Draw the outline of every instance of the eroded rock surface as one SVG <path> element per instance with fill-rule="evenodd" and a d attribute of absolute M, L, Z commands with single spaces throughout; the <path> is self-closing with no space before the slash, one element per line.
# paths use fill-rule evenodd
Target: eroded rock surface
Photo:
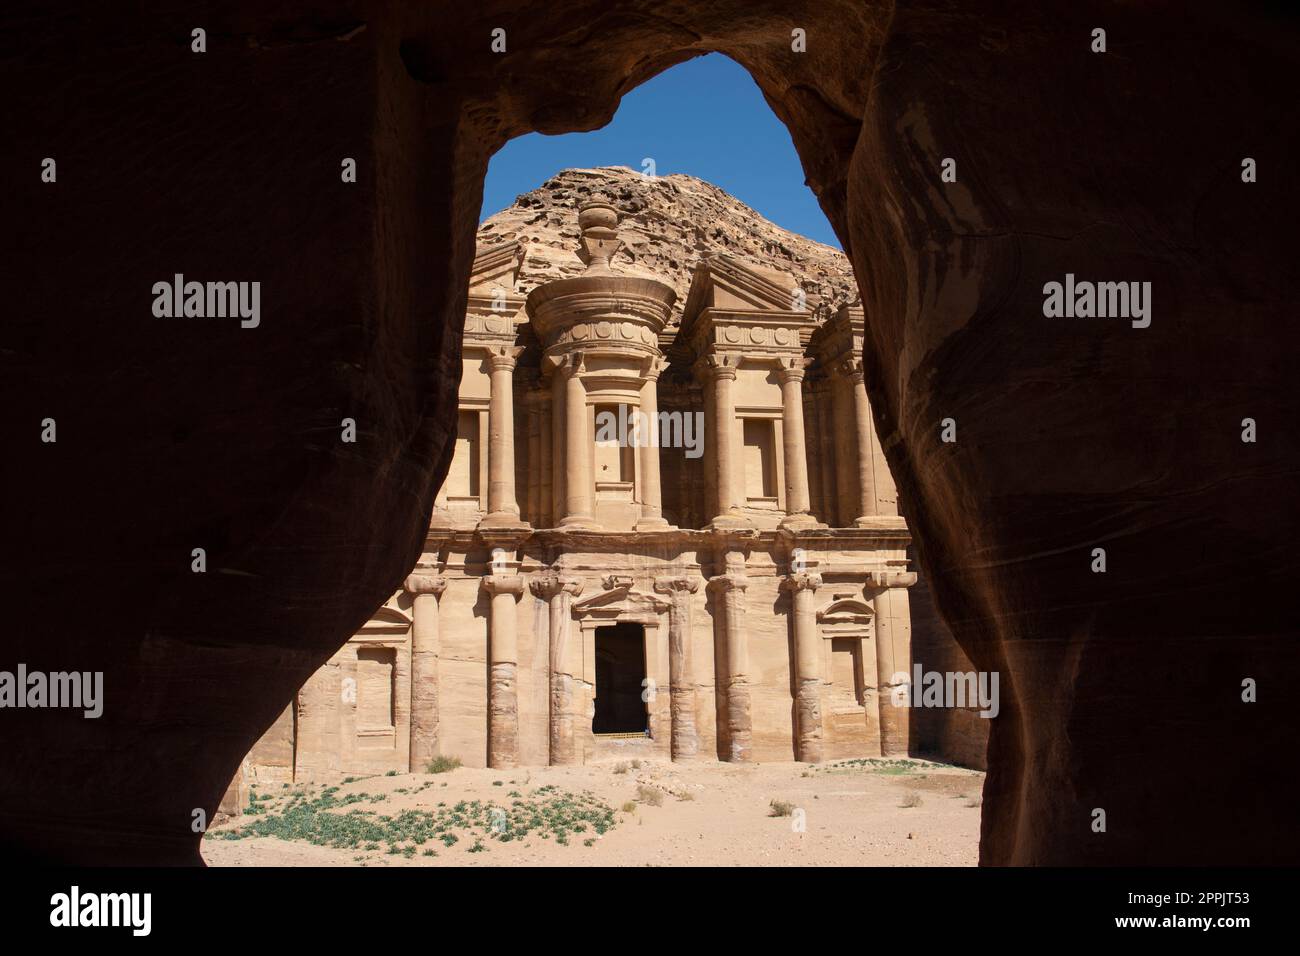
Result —
<path fill-rule="evenodd" d="M 723 253 L 779 275 L 784 285 L 794 276 L 803 291 L 808 308 L 829 311 L 858 297 L 851 265 L 843 252 L 779 227 L 715 185 L 688 175 L 674 174 L 649 179 L 626 167 L 604 167 L 596 169 L 565 169 L 537 188 L 519 196 L 511 206 L 492 215 L 477 229 L 480 244 L 517 241 L 527 243 L 517 291 L 525 294 L 546 281 L 580 274 L 585 268 L 574 251 L 578 234 L 572 211 L 584 200 L 599 193 L 615 203 L 621 215 L 619 230 L 624 243 L 613 260 L 614 268 L 648 272 L 673 286 L 677 298 L 669 326 L 679 323 L 695 265 L 708 254 Z"/>

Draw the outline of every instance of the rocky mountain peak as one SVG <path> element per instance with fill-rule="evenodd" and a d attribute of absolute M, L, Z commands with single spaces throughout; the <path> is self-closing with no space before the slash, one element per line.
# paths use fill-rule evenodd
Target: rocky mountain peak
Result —
<path fill-rule="evenodd" d="M 764 270 L 784 275 L 783 283 L 798 284 L 806 294 L 808 307 L 821 312 L 857 298 L 851 263 L 841 251 L 778 227 L 720 188 L 689 175 L 675 174 L 648 179 L 626 166 L 563 170 L 483 222 L 477 233 L 480 247 L 515 241 L 526 243 L 517 291 L 524 294 L 552 279 L 581 275 L 585 268 L 577 253 L 579 243 L 578 206 L 598 197 L 611 202 L 622 216 L 617 229 L 623 244 L 610 263 L 616 271 L 648 272 L 674 287 L 677 293 L 676 319 L 680 316 L 695 265 L 706 256 L 723 253 Z"/>

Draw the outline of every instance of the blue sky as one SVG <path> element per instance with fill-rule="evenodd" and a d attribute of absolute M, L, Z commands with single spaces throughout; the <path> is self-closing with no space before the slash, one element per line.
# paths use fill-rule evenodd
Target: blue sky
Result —
<path fill-rule="evenodd" d="M 657 174 L 686 173 L 714 183 L 782 227 L 838 248 L 839 243 L 809 188 L 789 134 L 765 102 L 756 84 L 741 66 L 717 53 L 676 65 L 626 95 L 611 123 L 597 131 L 551 136 L 531 134 L 512 140 L 490 160 L 481 219 L 511 205 L 518 195 L 533 189 L 562 168 L 622 165 L 640 171 L 644 157 L 654 158 Z"/>

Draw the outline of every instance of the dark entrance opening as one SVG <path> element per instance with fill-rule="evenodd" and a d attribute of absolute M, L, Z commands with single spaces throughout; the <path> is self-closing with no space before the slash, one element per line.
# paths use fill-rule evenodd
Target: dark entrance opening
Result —
<path fill-rule="evenodd" d="M 647 711 L 642 697 L 645 679 L 644 628 L 640 624 L 621 623 L 611 626 L 598 628 L 595 633 L 595 668 L 596 672 L 595 703 L 592 728 L 595 734 L 645 733 L 647 727 Z"/>

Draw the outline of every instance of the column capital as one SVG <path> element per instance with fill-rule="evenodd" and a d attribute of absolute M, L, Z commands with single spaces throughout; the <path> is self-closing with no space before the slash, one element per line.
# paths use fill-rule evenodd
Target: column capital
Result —
<path fill-rule="evenodd" d="M 667 594 L 680 594 L 687 593 L 692 594 L 698 591 L 699 583 L 698 579 L 693 577 L 680 576 L 678 577 L 665 577 L 654 579 L 653 589 L 656 593 Z"/>
<path fill-rule="evenodd" d="M 780 587 L 793 593 L 804 590 L 813 591 L 822 586 L 823 582 L 822 577 L 819 573 L 811 572 L 800 572 L 791 574 L 782 580 Z"/>
<path fill-rule="evenodd" d="M 739 354 L 724 352 L 713 352 L 702 357 L 699 364 L 705 376 L 717 380 L 735 380 L 740 359 Z"/>
<path fill-rule="evenodd" d="M 665 367 L 665 363 L 662 357 L 658 356 L 653 356 L 647 360 L 643 372 L 643 377 L 646 381 L 657 382 Z"/>
<path fill-rule="evenodd" d="M 579 375 L 585 372 L 585 352 L 581 349 L 572 349 L 552 356 L 552 362 L 555 374 L 560 374 L 566 378 Z"/>
<path fill-rule="evenodd" d="M 432 594 L 440 597 L 447 587 L 447 579 L 432 569 L 426 570 L 418 569 L 406 577 L 404 584 L 405 591 L 414 594 Z"/>
<path fill-rule="evenodd" d="M 481 580 L 482 587 L 490 594 L 494 596 L 501 594 L 510 594 L 516 597 L 522 596 L 525 586 L 525 579 L 517 574 L 492 574 L 484 576 Z"/>
<path fill-rule="evenodd" d="M 512 346 L 492 346 L 488 348 L 487 359 L 490 372 L 503 371 L 513 371 L 516 366 L 517 360 L 522 351 L 522 347 Z"/>
<path fill-rule="evenodd" d="M 803 356 L 787 356 L 779 359 L 777 373 L 779 384 L 784 385 L 790 382 L 802 382 L 805 378 L 808 362 Z"/>
<path fill-rule="evenodd" d="M 707 590 L 714 593 L 725 593 L 733 591 L 744 591 L 748 586 L 748 577 L 742 574 L 734 573 L 726 573 L 709 578 L 707 584 Z"/>
<path fill-rule="evenodd" d="M 918 578 L 916 572 L 880 571 L 871 571 L 867 577 L 867 587 L 872 588 L 882 589 L 909 588 L 916 584 Z"/>
<path fill-rule="evenodd" d="M 853 356 L 842 358 L 838 364 L 838 370 L 841 375 L 850 380 L 856 385 L 865 383 L 865 374 L 861 358 Z"/>
<path fill-rule="evenodd" d="M 529 587 L 534 595 L 545 600 L 549 601 L 561 593 L 567 593 L 575 598 L 582 593 L 584 586 L 583 581 L 577 578 L 564 577 L 552 569 L 534 575 L 530 578 Z"/>

